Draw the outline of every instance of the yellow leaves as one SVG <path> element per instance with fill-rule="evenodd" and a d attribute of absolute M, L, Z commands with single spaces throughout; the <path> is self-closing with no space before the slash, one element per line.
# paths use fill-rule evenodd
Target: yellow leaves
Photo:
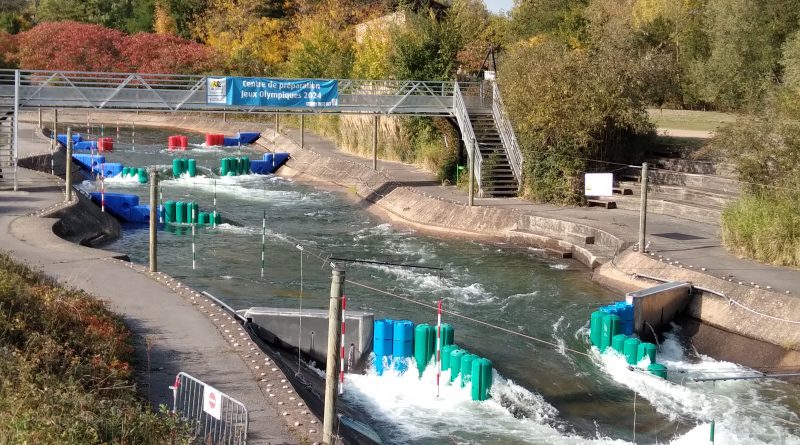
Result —
<path fill-rule="evenodd" d="M 170 13 L 167 7 L 160 1 L 155 3 L 154 22 L 154 31 L 159 34 L 164 34 L 177 35 L 177 23 Z"/>
<path fill-rule="evenodd" d="M 287 51 L 286 43 L 283 37 L 283 26 L 281 20 L 263 17 L 246 28 L 241 43 L 242 48 L 268 66 L 276 66 L 280 64 L 285 60 Z"/>

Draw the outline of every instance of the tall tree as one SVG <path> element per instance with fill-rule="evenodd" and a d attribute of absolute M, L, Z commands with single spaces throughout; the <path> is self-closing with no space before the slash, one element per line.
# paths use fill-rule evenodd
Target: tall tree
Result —
<path fill-rule="evenodd" d="M 124 30 L 132 11 L 132 0 L 41 0 L 36 9 L 37 22 L 60 21 L 68 20 L 101 25 L 107 27 Z"/>

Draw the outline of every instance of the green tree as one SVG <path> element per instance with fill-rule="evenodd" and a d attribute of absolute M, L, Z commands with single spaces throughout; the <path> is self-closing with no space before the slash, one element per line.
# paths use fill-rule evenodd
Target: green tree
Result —
<path fill-rule="evenodd" d="M 195 22 L 202 14 L 206 10 L 209 0 L 164 0 L 164 3 L 175 21 L 177 29 L 178 35 L 185 38 L 191 38 L 196 36 L 194 33 L 196 25 Z"/>
<path fill-rule="evenodd" d="M 126 22 L 124 30 L 130 34 L 134 34 L 140 32 L 152 32 L 154 27 L 155 13 L 155 4 L 154 0 L 133 0 L 131 11 L 131 15 Z"/>
<path fill-rule="evenodd" d="M 41 0 L 36 9 L 37 22 L 74 20 L 81 22 L 101 25 L 122 30 L 131 16 L 132 8 L 132 0 Z"/>
<path fill-rule="evenodd" d="M 561 40 L 575 46 L 579 46 L 584 39 L 583 32 L 585 21 L 583 15 L 583 11 L 589 0 L 516 0 L 511 12 L 510 33 L 518 40 L 525 40 L 541 34 L 546 34 L 557 37 Z"/>
<path fill-rule="evenodd" d="M 456 30 L 446 22 L 440 22 L 432 12 L 419 14 L 407 12 L 407 18 L 406 27 L 395 37 L 393 50 L 390 60 L 393 75 L 399 79 L 436 80 L 448 80 L 452 78 L 457 68 L 456 59 L 459 49 L 459 37 Z"/>

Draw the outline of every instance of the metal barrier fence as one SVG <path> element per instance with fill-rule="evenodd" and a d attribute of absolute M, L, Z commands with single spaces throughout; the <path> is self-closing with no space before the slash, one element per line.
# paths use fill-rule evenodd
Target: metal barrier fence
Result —
<path fill-rule="evenodd" d="M 246 444 L 248 428 L 248 412 L 243 404 L 209 385 L 184 372 L 180 372 L 176 377 L 174 386 L 169 387 L 173 390 L 174 399 L 173 412 L 192 424 L 198 442 L 204 444 Z"/>

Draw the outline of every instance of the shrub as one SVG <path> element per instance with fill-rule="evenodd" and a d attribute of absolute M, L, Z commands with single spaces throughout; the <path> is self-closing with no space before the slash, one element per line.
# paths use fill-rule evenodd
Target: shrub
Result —
<path fill-rule="evenodd" d="M 800 201 L 797 197 L 762 195 L 757 196 L 746 196 L 725 208 L 722 217 L 722 238 L 726 247 L 738 255 L 771 264 L 786 266 L 800 266 Z"/>

